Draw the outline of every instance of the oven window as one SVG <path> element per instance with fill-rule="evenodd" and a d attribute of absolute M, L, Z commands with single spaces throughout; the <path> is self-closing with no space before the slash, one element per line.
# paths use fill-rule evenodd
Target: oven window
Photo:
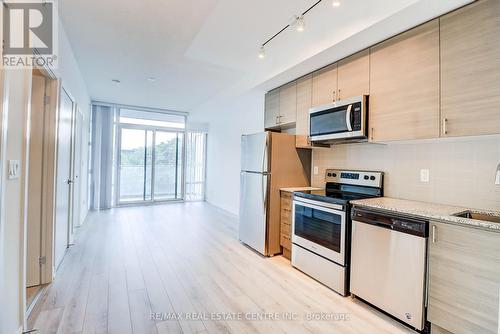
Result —
<path fill-rule="evenodd" d="M 347 108 L 340 109 L 333 109 L 311 115 L 310 120 L 310 135 L 315 136 L 336 133 L 349 131 L 348 130 L 346 122 L 346 118 Z"/>
<path fill-rule="evenodd" d="M 331 213 L 296 204 L 295 205 L 295 235 L 299 236 L 310 241 L 325 247 L 339 253 L 341 252 L 341 238 L 342 216 L 334 213 Z"/>

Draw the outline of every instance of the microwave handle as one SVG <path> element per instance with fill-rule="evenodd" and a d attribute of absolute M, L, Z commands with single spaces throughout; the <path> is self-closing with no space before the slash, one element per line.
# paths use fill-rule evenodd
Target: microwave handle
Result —
<path fill-rule="evenodd" d="M 349 131 L 352 131 L 351 117 L 352 111 L 352 104 L 350 104 L 347 109 L 346 114 L 346 124 Z"/>

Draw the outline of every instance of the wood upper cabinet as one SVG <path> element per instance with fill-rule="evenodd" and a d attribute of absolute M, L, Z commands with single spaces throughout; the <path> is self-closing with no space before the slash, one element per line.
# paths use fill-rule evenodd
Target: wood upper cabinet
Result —
<path fill-rule="evenodd" d="M 280 98 L 279 109 L 278 124 L 287 124 L 292 123 L 296 121 L 297 103 L 297 85 L 295 81 L 280 87 Z"/>
<path fill-rule="evenodd" d="M 431 223 L 430 229 L 431 235 L 429 239 L 429 280 L 428 321 L 454 334 L 498 334 L 500 291 L 500 233 L 441 223 Z"/>
<path fill-rule="evenodd" d="M 265 114 L 264 127 L 269 128 L 276 127 L 278 124 L 279 111 L 280 103 L 280 89 L 276 89 L 269 92 L 265 95 Z"/>
<path fill-rule="evenodd" d="M 312 74 L 312 106 L 317 106 L 332 103 L 337 99 L 337 64 L 333 64 L 326 67 L 317 71 Z"/>
<path fill-rule="evenodd" d="M 439 25 L 436 19 L 383 42 L 370 49 L 370 85 L 369 136 L 372 142 L 433 138 L 439 137 Z"/>
<path fill-rule="evenodd" d="M 446 15 L 441 18 L 441 87 L 442 136 L 460 136 L 490 134 L 500 133 L 500 4 L 499 0 L 482 0 Z"/>
<path fill-rule="evenodd" d="M 309 110 L 312 104 L 312 75 L 308 75 L 297 80 L 297 101 L 296 108 L 297 112 L 296 127 L 296 147 L 310 147 L 309 134 Z"/>
<path fill-rule="evenodd" d="M 370 77 L 370 68 L 369 49 L 366 49 L 351 56 L 339 61 L 337 70 L 338 74 L 338 99 L 343 99 L 355 96 L 366 95 L 370 94 L 370 87 L 369 83 Z"/>

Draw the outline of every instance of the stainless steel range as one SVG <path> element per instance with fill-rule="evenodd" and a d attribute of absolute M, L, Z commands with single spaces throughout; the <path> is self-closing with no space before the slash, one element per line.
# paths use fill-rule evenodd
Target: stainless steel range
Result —
<path fill-rule="evenodd" d="M 355 171 L 348 171 L 331 169 L 326 171 L 326 188 L 321 191 L 294 192 L 293 211 L 292 240 L 292 265 L 342 295 L 348 295 L 348 285 L 351 225 L 349 201 L 359 199 L 383 196 L 383 172 Z"/>

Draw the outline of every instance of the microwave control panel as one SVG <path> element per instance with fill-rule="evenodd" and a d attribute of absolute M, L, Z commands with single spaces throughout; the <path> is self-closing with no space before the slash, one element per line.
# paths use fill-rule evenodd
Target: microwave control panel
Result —
<path fill-rule="evenodd" d="M 359 103 L 354 103 L 352 106 L 353 111 L 352 114 L 352 125 L 353 131 L 357 131 L 361 130 L 362 126 L 362 115 L 361 102 L 357 102 Z"/>

